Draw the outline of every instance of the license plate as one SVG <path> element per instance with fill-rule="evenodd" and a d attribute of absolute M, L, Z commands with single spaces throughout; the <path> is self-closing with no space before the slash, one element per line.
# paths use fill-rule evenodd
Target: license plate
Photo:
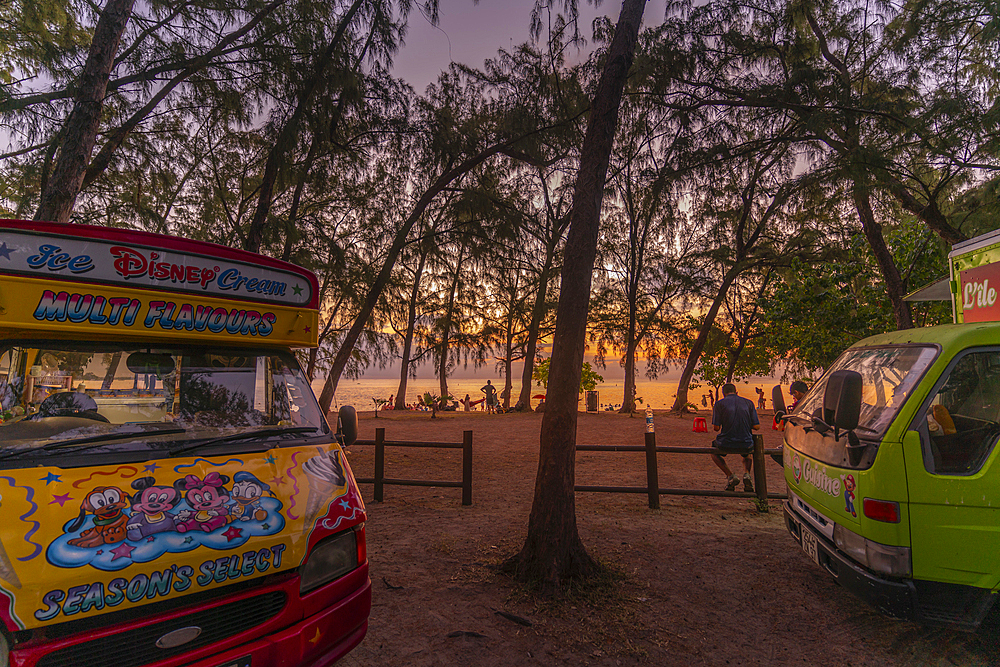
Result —
<path fill-rule="evenodd" d="M 247 655 L 232 661 L 219 665 L 217 667 L 251 667 L 251 656 Z"/>
<path fill-rule="evenodd" d="M 818 538 L 802 525 L 800 525 L 801 545 L 803 550 L 814 562 L 819 563 L 818 548 Z"/>

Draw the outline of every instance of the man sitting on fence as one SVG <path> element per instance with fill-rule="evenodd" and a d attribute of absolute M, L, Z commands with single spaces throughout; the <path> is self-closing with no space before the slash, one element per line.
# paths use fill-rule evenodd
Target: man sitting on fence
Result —
<path fill-rule="evenodd" d="M 727 476 L 728 480 L 726 491 L 734 491 L 740 480 L 727 465 L 724 459 L 727 453 L 737 453 L 743 457 L 743 465 L 745 472 L 743 477 L 744 491 L 753 492 L 753 485 L 750 473 L 752 467 L 753 431 L 760 429 L 759 420 L 753 402 L 738 395 L 734 384 L 728 383 L 722 387 L 723 398 L 717 401 L 714 406 L 712 423 L 715 431 L 720 432 L 713 442 L 713 446 L 719 450 L 711 455 L 714 462 Z"/>

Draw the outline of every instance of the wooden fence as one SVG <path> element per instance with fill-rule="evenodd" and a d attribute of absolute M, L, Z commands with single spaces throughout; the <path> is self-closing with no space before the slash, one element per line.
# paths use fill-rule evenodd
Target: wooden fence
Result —
<path fill-rule="evenodd" d="M 575 491 L 590 492 L 625 493 L 647 493 L 649 508 L 660 509 L 660 495 L 679 495 L 758 498 L 762 503 L 762 509 L 766 509 L 766 499 L 786 499 L 788 495 L 768 493 L 765 464 L 765 455 L 781 456 L 783 449 L 765 449 L 762 435 L 754 433 L 754 448 L 752 454 L 755 492 L 718 491 L 705 489 L 660 488 L 658 478 L 657 453 L 711 454 L 719 452 L 714 447 L 655 446 L 655 433 L 645 433 L 645 445 L 576 445 L 576 451 L 611 452 L 646 452 L 646 486 L 639 487 L 625 486 L 603 486 L 575 485 Z"/>
<path fill-rule="evenodd" d="M 356 440 L 355 445 L 375 445 L 375 469 L 373 478 L 356 478 L 359 483 L 374 483 L 374 501 L 383 502 L 384 485 L 462 488 L 462 506 L 472 505 L 472 448 L 473 432 L 469 430 L 463 432 L 463 443 L 385 441 L 385 428 L 376 428 L 375 440 Z M 385 447 L 452 449 L 462 449 L 462 481 L 446 481 L 385 478 Z"/>

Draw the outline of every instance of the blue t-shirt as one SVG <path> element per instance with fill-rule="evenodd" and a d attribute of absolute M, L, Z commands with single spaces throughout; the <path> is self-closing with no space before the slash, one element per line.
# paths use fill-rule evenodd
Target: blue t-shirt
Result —
<path fill-rule="evenodd" d="M 721 430 L 715 440 L 716 446 L 722 448 L 745 449 L 751 449 L 753 445 L 752 426 L 760 424 L 753 402 L 736 394 L 730 394 L 716 402 L 713 411 L 713 426 L 721 426 Z"/>

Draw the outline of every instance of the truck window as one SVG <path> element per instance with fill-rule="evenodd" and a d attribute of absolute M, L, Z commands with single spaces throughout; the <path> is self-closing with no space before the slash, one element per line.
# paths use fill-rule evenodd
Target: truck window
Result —
<path fill-rule="evenodd" d="M 118 450 L 142 448 L 171 449 L 196 440 L 230 436 L 243 432 L 286 429 L 302 434 L 313 428 L 316 436 L 329 433 L 328 425 L 293 355 L 285 350 L 191 346 L 172 347 L 80 342 L 37 341 L 0 350 L 0 447 L 13 449 L 5 457 L 21 452 L 30 456 L 38 447 L 87 437 L 89 445 L 108 437 L 108 446 Z"/>
<path fill-rule="evenodd" d="M 924 415 L 927 430 L 923 434 L 925 468 L 933 474 L 972 474 L 980 470 L 992 451 L 1000 435 L 1000 350 L 970 352 L 959 358 L 932 399 Z"/>
<path fill-rule="evenodd" d="M 863 390 L 858 432 L 860 438 L 879 439 L 886 431 L 917 382 L 939 353 L 936 348 L 928 346 L 886 346 L 888 347 L 853 348 L 846 351 L 836 360 L 800 403 L 796 410 L 797 414 L 812 415 L 822 408 L 827 380 L 832 372 L 844 369 L 857 371 L 862 375 Z"/>

